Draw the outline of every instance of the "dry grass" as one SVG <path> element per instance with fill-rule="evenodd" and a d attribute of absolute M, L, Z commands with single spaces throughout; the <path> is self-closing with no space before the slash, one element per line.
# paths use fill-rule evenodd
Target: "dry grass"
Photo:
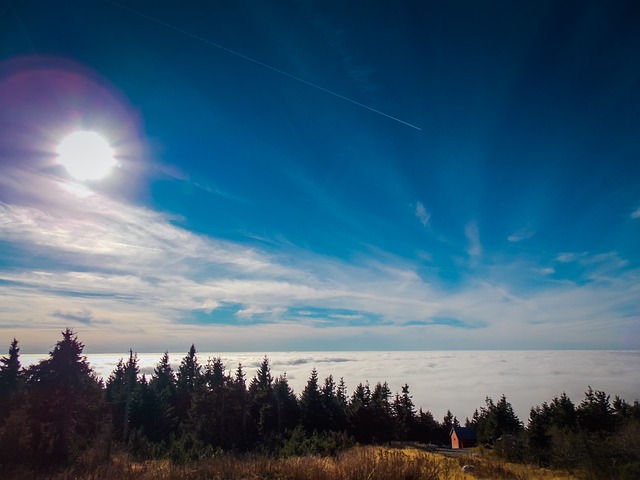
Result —
<path fill-rule="evenodd" d="M 280 459 L 262 456 L 237 457 L 230 455 L 222 455 L 186 465 L 176 465 L 166 461 L 133 462 L 124 455 L 114 456 L 110 462 L 76 467 L 53 475 L 35 475 L 31 472 L 17 472 L 6 479 L 17 480 L 38 478 L 56 480 L 229 480 L 323 480 L 327 479 L 344 480 L 440 480 L 502 479 L 569 480 L 573 477 L 546 470 L 508 463 L 486 456 L 450 458 L 412 448 L 386 448 L 357 446 L 335 457 L 295 457 Z M 462 473 L 462 465 L 474 465 L 476 469 L 473 475 Z"/>
<path fill-rule="evenodd" d="M 472 457 L 461 457 L 454 459 L 460 468 L 464 465 L 472 465 L 475 469 L 473 476 L 469 475 L 459 478 L 497 479 L 530 480 L 575 480 L 575 477 L 559 471 L 539 468 L 531 465 L 509 463 L 492 456 L 474 456 Z"/>
<path fill-rule="evenodd" d="M 451 480 L 479 479 L 547 480 L 576 480 L 576 477 L 561 471 L 540 468 L 532 465 L 526 465 L 507 462 L 493 455 L 484 455 L 479 452 L 477 454 L 452 458 L 436 453 L 425 452 L 421 446 L 408 446 L 398 446 L 409 458 L 425 456 L 438 460 L 442 471 L 448 475 L 440 478 Z M 476 469 L 472 474 L 464 474 L 461 469 L 465 465 L 471 465 Z"/>

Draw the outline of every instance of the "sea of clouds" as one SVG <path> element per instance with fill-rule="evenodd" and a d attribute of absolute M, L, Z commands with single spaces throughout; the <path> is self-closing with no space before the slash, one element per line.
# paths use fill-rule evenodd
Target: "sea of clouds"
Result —
<path fill-rule="evenodd" d="M 296 352 L 198 353 L 199 362 L 205 365 L 209 358 L 220 357 L 231 374 L 241 362 L 249 383 L 266 354 L 269 359 L 273 378 L 285 373 L 291 386 L 297 394 L 301 393 L 314 366 L 322 382 L 328 375 L 332 375 L 337 383 L 342 376 L 351 394 L 358 383 L 368 381 L 372 388 L 378 382 L 387 381 L 393 393 L 400 392 L 403 385 L 408 384 L 416 407 L 431 411 L 439 421 L 449 409 L 462 422 L 485 403 L 486 395 L 496 400 L 504 393 L 520 419 L 526 424 L 530 408 L 566 392 L 576 405 L 581 402 L 588 387 L 604 391 L 613 397 L 618 395 L 630 402 L 640 398 L 640 351 L 404 351 L 382 352 Z M 89 354 L 88 359 L 91 365 L 102 378 L 107 379 L 121 357 L 127 360 L 128 354 Z M 138 354 L 140 371 L 149 377 L 162 354 Z M 47 355 L 20 355 L 24 366 L 34 363 Z M 170 354 L 171 365 L 176 371 L 184 354 Z"/>

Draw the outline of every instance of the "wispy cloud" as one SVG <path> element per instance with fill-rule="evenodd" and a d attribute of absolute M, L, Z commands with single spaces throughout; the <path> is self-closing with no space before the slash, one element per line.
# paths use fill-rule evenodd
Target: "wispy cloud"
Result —
<path fill-rule="evenodd" d="M 415 212 L 415 214 L 420 221 L 423 225 L 423 226 L 428 227 L 430 219 L 430 215 L 427 211 L 423 203 L 421 202 L 417 202 Z"/>
<path fill-rule="evenodd" d="M 181 348 L 195 341 L 202 345 L 225 345 L 225 349 L 240 350 L 288 349 L 309 346 L 320 349 L 442 348 L 443 344 L 460 348 L 499 348 L 506 343 L 517 348 L 550 346 L 549 330 L 562 329 L 567 342 L 558 347 L 601 345 L 614 347 L 632 337 L 617 338 L 615 333 L 631 327 L 640 292 L 639 274 L 614 252 L 580 255 L 564 253 L 556 257 L 559 263 L 579 260 L 584 283 L 549 281 L 531 290 L 517 291 L 514 280 L 533 276 L 535 265 L 502 260 L 497 266 L 467 275 L 456 289 L 446 289 L 437 278 L 423 275 L 419 265 L 385 252 L 373 252 L 354 261 L 328 257 L 288 245 L 270 245 L 270 252 L 190 232 L 174 224 L 176 218 L 95 193 L 82 198 L 61 187 L 59 180 L 22 173 L 13 185 L 0 178 L 3 195 L 16 199 L 14 203 L 0 202 L 0 239 L 13 250 L 0 252 L 0 258 L 20 266 L 0 270 L 0 322 L 9 336 L 29 330 L 32 348 L 48 349 L 52 340 L 46 333 L 74 322 L 91 325 L 82 340 L 95 349 L 110 350 L 117 344 L 148 351 Z M 468 254 L 474 258 L 483 254 L 477 222 L 469 222 L 465 228 Z M 191 323 L 191 317 L 216 319 Z"/>
<path fill-rule="evenodd" d="M 64 312 L 57 310 L 51 313 L 51 316 L 59 319 L 68 320 L 81 323 L 87 325 L 98 323 L 109 323 L 108 321 L 100 320 L 95 319 L 90 310 L 85 308 L 75 312 Z"/>
<path fill-rule="evenodd" d="M 609 252 L 591 254 L 587 252 L 575 253 L 565 252 L 558 255 L 555 260 L 560 264 L 570 265 L 579 272 L 579 279 L 584 280 L 602 279 L 607 278 L 612 275 L 616 275 L 623 272 L 629 265 L 629 261 L 623 258 L 614 250 Z"/>
<path fill-rule="evenodd" d="M 639 206 L 636 210 L 631 213 L 631 217 L 632 219 L 636 219 L 640 218 L 640 208 Z"/>
<path fill-rule="evenodd" d="M 533 271 L 542 275 L 551 275 L 555 273 L 557 271 L 552 267 L 546 267 L 542 268 L 534 268 Z"/>
<path fill-rule="evenodd" d="M 527 225 L 508 236 L 508 242 L 520 242 L 528 239 L 534 236 L 536 232 L 531 225 Z"/>
<path fill-rule="evenodd" d="M 578 255 L 574 253 L 568 252 L 564 252 L 557 255 L 555 260 L 558 262 L 563 263 L 568 263 L 576 261 L 578 257 Z"/>
<path fill-rule="evenodd" d="M 467 251 L 468 255 L 472 257 L 477 257 L 481 255 L 483 251 L 480 239 L 478 225 L 477 221 L 470 221 L 465 227 L 465 235 L 467 239 L 468 244 Z"/>

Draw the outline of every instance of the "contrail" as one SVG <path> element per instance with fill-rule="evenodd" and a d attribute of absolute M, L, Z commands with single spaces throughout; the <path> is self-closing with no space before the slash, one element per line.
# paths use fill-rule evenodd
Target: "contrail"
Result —
<path fill-rule="evenodd" d="M 174 30 L 199 41 L 256 64 L 326 93 L 393 120 L 417 130 L 422 131 L 420 127 L 407 122 L 381 111 L 311 82 L 250 57 L 200 36 L 141 12 L 111 0 L 104 0 L 106 2 L 170 29 Z"/>

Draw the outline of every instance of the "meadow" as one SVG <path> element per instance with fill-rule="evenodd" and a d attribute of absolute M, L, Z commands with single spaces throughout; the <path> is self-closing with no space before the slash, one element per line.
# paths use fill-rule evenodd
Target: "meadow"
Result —
<path fill-rule="evenodd" d="M 282 458 L 259 455 L 240 456 L 228 454 L 221 454 L 186 464 L 176 464 L 167 460 L 135 461 L 126 454 L 116 454 L 108 462 L 98 461 L 89 454 L 72 467 L 48 476 L 38 477 L 50 480 L 75 480 L 81 478 L 87 480 L 197 480 L 203 479 L 276 480 L 435 480 L 495 479 L 568 480 L 579 478 L 563 472 L 507 462 L 492 455 L 475 454 L 452 457 L 425 451 L 418 445 L 397 447 L 356 446 L 335 456 L 297 456 Z M 21 480 L 33 477 L 31 472 L 24 470 L 15 472 L 8 480 Z M 463 473 L 463 465 L 472 465 L 475 469 L 474 473 Z"/>

